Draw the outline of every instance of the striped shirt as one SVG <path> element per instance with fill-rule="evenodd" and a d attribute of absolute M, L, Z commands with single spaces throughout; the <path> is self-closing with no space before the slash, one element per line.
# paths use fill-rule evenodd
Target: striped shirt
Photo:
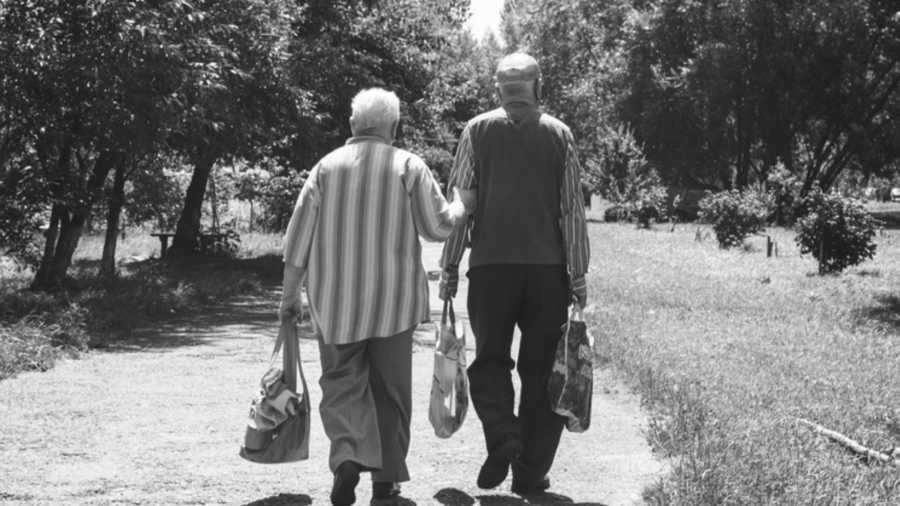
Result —
<path fill-rule="evenodd" d="M 311 171 L 302 189 L 284 238 L 284 261 L 300 270 L 304 274 L 312 322 L 326 344 L 347 344 L 373 337 L 388 337 L 411 328 L 429 319 L 427 278 L 422 265 L 419 236 L 431 241 L 443 241 L 449 236 L 456 221 L 427 165 L 418 156 L 390 145 L 379 138 L 362 136 L 349 139 L 345 145 L 325 156 Z"/>
<path fill-rule="evenodd" d="M 561 143 L 564 147 L 564 165 L 561 169 L 563 174 L 559 190 L 559 206 L 558 223 L 562 238 L 565 260 L 572 290 L 584 286 L 584 276 L 588 269 L 590 252 L 587 234 L 583 198 L 580 184 L 582 171 L 578 158 L 573 136 L 569 128 L 559 121 L 546 114 L 541 114 L 538 121 L 550 123 L 561 138 Z M 460 137 L 450 181 L 450 186 L 465 189 L 477 188 L 479 183 L 479 172 L 490 169 L 478 166 L 479 155 L 476 149 L 496 149 L 496 146 L 479 145 L 480 139 L 474 139 L 473 131 L 480 122 L 503 120 L 506 116 L 505 111 L 502 108 L 480 115 L 469 122 Z M 440 264 L 445 271 L 455 274 L 474 225 L 474 220 L 470 219 L 465 226 L 457 227 L 445 244 Z"/>

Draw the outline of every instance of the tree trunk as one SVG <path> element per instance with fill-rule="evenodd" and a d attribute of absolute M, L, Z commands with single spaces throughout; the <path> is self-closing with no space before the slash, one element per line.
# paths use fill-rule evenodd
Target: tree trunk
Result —
<path fill-rule="evenodd" d="M 122 163 L 117 165 L 114 175 L 114 182 L 108 205 L 107 221 L 105 239 L 99 274 L 101 278 L 110 279 L 116 277 L 116 266 L 115 259 L 121 212 L 124 202 L 125 170 Z"/>
<path fill-rule="evenodd" d="M 167 255 L 172 256 L 183 256 L 192 254 L 195 250 L 196 242 L 200 231 L 203 202 L 207 183 L 216 157 L 210 156 L 200 158 L 195 163 L 190 184 L 187 190 L 183 209 L 177 224 L 173 244 Z"/>
<path fill-rule="evenodd" d="M 56 205 L 53 212 L 58 218 L 58 233 L 48 233 L 41 267 L 35 277 L 32 287 L 38 289 L 52 289 L 62 286 L 66 279 L 68 269 L 71 265 L 73 255 L 81 236 L 85 224 L 91 213 L 91 209 L 104 182 L 115 161 L 115 155 L 109 151 L 100 154 L 94 164 L 86 189 L 89 197 L 73 210 L 68 209 L 63 205 Z M 52 258 L 48 257 L 52 250 Z"/>
<path fill-rule="evenodd" d="M 31 286 L 34 289 L 39 289 L 50 285 L 50 270 L 56 243 L 59 232 L 60 223 L 65 212 L 62 205 L 58 204 L 52 206 L 50 221 L 48 228 L 45 233 L 45 244 L 40 265 Z"/>

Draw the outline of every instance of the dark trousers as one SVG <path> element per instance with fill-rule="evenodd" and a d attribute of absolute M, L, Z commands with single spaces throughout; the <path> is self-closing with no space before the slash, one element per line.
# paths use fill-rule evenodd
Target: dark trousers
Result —
<path fill-rule="evenodd" d="M 468 369 L 472 403 L 482 423 L 488 452 L 492 452 L 508 438 L 519 438 L 523 445 L 522 459 L 528 472 L 538 478 L 547 473 L 552 465 L 559 442 L 565 419 L 551 411 L 547 391 L 547 384 L 553 365 L 556 346 L 561 336 L 561 326 L 566 322 L 568 301 L 568 283 L 565 267 L 560 265 L 489 265 L 475 267 L 469 271 L 468 311 L 476 342 L 476 358 Z M 518 416 L 514 413 L 515 393 L 510 372 L 515 364 L 510 355 L 514 329 L 517 324 L 521 332 L 517 369 L 521 380 L 521 391 Z"/>

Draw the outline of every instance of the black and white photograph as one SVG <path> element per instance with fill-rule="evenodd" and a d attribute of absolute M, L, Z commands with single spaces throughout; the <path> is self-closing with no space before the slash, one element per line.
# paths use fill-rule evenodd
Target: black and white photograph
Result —
<path fill-rule="evenodd" d="M 471 506 L 890 506 L 900 500 L 900 2 L 884 0 L 0 0 L 0 505 Z"/>

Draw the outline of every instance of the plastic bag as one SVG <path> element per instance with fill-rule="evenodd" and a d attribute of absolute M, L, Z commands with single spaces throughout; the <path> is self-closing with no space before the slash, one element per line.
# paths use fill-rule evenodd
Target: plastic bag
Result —
<path fill-rule="evenodd" d="M 465 331 L 461 328 L 458 338 L 454 313 L 450 299 L 445 302 L 440 326 L 436 331 L 434 359 L 434 369 L 429 408 L 429 419 L 438 437 L 448 438 L 459 429 L 463 422 L 468 408 L 468 381 L 466 373 L 465 338 Z"/>
<path fill-rule="evenodd" d="M 581 313 L 573 306 L 569 319 L 561 328 L 563 335 L 557 346 L 554 364 L 548 383 L 548 391 L 552 409 L 558 414 L 567 418 L 566 427 L 570 432 L 583 432 L 589 428 L 590 421 L 593 380 L 593 351 L 585 322 Z"/>

